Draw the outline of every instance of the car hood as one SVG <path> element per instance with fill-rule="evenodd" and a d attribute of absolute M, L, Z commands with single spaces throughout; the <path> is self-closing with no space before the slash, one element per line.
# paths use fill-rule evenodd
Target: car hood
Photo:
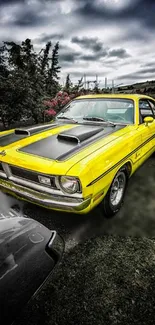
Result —
<path fill-rule="evenodd" d="M 14 144 L 12 148 L 6 148 L 0 152 L 0 161 L 2 161 L 13 165 L 17 165 L 21 167 L 36 170 L 37 165 L 37 171 L 41 172 L 45 171 L 51 173 L 51 168 L 53 173 L 66 173 L 67 170 L 76 163 L 94 151 L 121 136 L 121 130 L 126 127 L 124 125 L 110 126 L 104 125 L 76 124 L 58 124 L 52 123 L 50 129 L 43 132 L 43 131 L 36 134 L 30 135 Z M 0 146 L 1 144 L 1 138 L 0 140 Z M 90 146 L 92 149 L 90 152 Z"/>
<path fill-rule="evenodd" d="M 18 128 L 10 130 L 0 132 L 0 149 L 1 151 L 6 149 L 7 148 L 12 148 L 16 142 L 17 143 L 18 143 L 23 140 L 30 137 L 30 136 L 32 137 L 37 134 L 42 133 L 48 130 L 53 129 L 53 126 L 54 128 L 56 124 L 50 123 L 46 123 L 48 124 L 42 124 L 33 126 Z"/>
<path fill-rule="evenodd" d="M 5 257 L 4 251 L 3 247 L 4 248 L 8 249 L 9 244 L 13 251 L 13 247 L 12 243 L 14 242 L 15 243 L 15 247 L 14 248 L 18 250 L 18 249 L 22 247 L 21 243 L 23 239 L 24 240 L 26 244 L 32 239 L 27 235 L 29 234 L 35 230 L 36 230 L 37 222 L 31 219 L 20 217 L 22 216 L 15 216 L 13 217 L 9 216 L 11 217 L 6 217 L 0 218 L 0 257 L 2 261 Z M 19 239 L 20 237 L 21 241 Z M 13 252 L 16 253 L 16 251 Z"/>
<path fill-rule="evenodd" d="M 0 317 L 6 325 L 11 324 L 19 314 L 21 310 L 30 299 L 41 286 L 51 273 L 54 267 L 63 254 L 64 248 L 64 242 L 55 231 L 50 230 L 35 220 L 22 216 L 10 209 L 10 211 L 1 212 L 1 206 L 0 209 L 0 307 L 1 305 Z"/>

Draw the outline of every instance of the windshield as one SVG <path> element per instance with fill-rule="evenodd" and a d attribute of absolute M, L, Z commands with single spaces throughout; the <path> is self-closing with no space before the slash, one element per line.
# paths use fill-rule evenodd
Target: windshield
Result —
<path fill-rule="evenodd" d="M 134 104 L 133 100 L 127 99 L 119 99 L 113 98 L 115 99 L 107 98 L 103 98 L 101 99 L 82 99 L 74 100 L 62 110 L 61 111 L 57 116 L 57 118 L 72 119 L 73 119 L 80 122 L 82 120 L 86 118 L 97 118 L 102 119 L 105 121 L 110 121 L 116 123 L 129 124 L 133 124 L 134 122 Z"/>

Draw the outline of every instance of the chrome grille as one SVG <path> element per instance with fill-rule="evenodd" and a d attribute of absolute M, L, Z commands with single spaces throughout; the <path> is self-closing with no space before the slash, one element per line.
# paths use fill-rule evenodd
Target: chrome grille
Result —
<path fill-rule="evenodd" d="M 9 165 L 12 175 L 21 179 L 24 179 L 28 181 L 34 182 L 41 185 L 44 185 L 40 183 L 38 177 L 38 175 L 43 175 L 41 176 L 49 177 L 51 181 L 51 185 L 50 188 L 57 189 L 55 184 L 55 180 L 54 176 L 52 177 L 53 176 L 44 175 L 38 172 L 38 173 L 28 170 L 14 166 L 11 166 Z M 50 187 L 47 185 L 45 185 L 43 186 Z"/>
<path fill-rule="evenodd" d="M 1 162 L 0 163 L 0 178 L 5 178 L 6 180 L 7 176 Z"/>

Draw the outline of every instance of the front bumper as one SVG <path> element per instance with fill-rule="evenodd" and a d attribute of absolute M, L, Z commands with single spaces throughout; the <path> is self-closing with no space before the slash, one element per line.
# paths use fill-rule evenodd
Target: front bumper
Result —
<path fill-rule="evenodd" d="M 78 213 L 79 212 L 86 209 L 90 204 L 91 200 L 91 197 L 85 198 L 87 199 L 71 197 L 55 195 L 46 193 L 43 193 L 33 189 L 28 188 L 22 185 L 18 185 L 8 181 L 4 180 L 0 180 L 0 189 L 4 192 L 8 192 L 13 195 L 17 197 L 44 207 L 63 211 L 74 212 Z"/>

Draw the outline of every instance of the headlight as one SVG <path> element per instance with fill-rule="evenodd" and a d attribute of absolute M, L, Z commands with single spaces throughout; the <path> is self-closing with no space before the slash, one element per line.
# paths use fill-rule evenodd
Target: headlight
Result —
<path fill-rule="evenodd" d="M 78 179 L 77 179 L 73 177 L 66 176 L 62 176 L 58 178 L 58 183 L 59 187 L 62 191 L 66 193 L 73 194 L 80 190 L 80 187 Z"/>

